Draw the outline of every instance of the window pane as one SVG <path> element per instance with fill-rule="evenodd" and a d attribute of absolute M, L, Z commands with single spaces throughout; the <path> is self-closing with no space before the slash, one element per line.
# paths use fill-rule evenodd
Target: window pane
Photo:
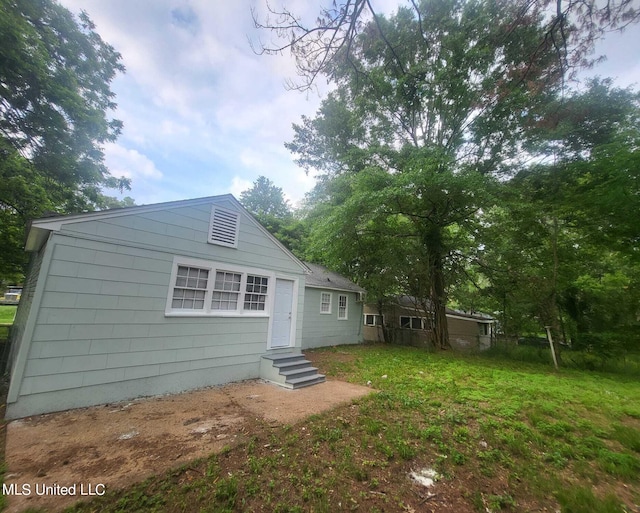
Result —
<path fill-rule="evenodd" d="M 227 272 L 223 271 L 217 271 L 214 284 L 214 290 L 236 291 L 240 291 L 240 284 L 242 275 L 238 273 Z"/>
<path fill-rule="evenodd" d="M 239 294 L 232 292 L 220 292 L 214 291 L 212 295 L 212 304 L 211 308 L 214 310 L 230 310 L 234 311 L 237 310 L 238 302 L 238 298 Z"/>
<path fill-rule="evenodd" d="M 422 322 L 421 318 L 417 317 L 412 317 L 411 320 L 411 328 L 417 330 L 423 329 L 422 328 Z"/>
<path fill-rule="evenodd" d="M 411 324 L 411 318 L 409 317 L 401 316 L 400 319 L 400 327 L 403 328 L 410 328 Z"/>

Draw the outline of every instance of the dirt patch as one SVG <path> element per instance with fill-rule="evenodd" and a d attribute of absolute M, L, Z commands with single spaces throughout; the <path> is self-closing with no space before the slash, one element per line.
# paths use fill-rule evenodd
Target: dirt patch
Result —
<path fill-rule="evenodd" d="M 5 477 L 6 486 L 14 485 L 14 493 L 8 497 L 8 512 L 19 511 L 28 507 L 40 507 L 50 511 L 58 510 L 92 494 L 125 486 L 197 458 L 203 457 L 246 439 L 255 427 L 257 418 L 281 424 L 292 424 L 310 415 L 319 413 L 369 393 L 372 389 L 339 381 L 332 381 L 299 390 L 290 390 L 260 381 L 248 381 L 176 395 L 126 402 L 20 419 L 7 425 L 6 453 L 7 471 Z"/>

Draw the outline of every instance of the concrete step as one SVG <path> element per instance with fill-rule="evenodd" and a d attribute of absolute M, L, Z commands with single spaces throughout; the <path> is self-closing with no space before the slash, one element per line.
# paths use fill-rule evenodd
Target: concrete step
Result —
<path fill-rule="evenodd" d="M 318 369 L 310 366 L 299 369 L 280 371 L 280 375 L 284 376 L 288 379 L 289 378 L 302 377 L 312 375 L 318 375 Z"/>
<path fill-rule="evenodd" d="M 262 358 L 276 362 L 284 362 L 293 360 L 304 359 L 304 354 L 300 353 L 281 353 L 277 354 L 267 355 L 262 356 Z"/>
<path fill-rule="evenodd" d="M 326 381 L 325 375 L 318 374 L 318 369 L 312 366 L 310 361 L 306 360 L 303 354 L 299 353 L 282 353 L 263 356 L 261 362 L 261 377 L 287 388 L 299 388 L 312 385 Z"/>
<path fill-rule="evenodd" d="M 321 383 L 326 381 L 325 375 L 317 374 L 316 375 L 290 379 L 287 379 L 286 382 L 288 385 L 292 385 L 292 389 L 296 389 Z"/>
<path fill-rule="evenodd" d="M 274 362 L 272 366 L 280 370 L 280 372 L 291 370 L 306 368 L 311 366 L 311 362 L 302 358 L 301 360 L 281 362 Z"/>

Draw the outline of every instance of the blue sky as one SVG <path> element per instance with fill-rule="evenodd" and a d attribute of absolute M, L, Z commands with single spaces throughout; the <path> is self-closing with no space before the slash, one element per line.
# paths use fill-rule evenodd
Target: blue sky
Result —
<path fill-rule="evenodd" d="M 314 185 L 314 179 L 296 166 L 284 143 L 293 139 L 292 123 L 299 123 L 302 115 L 313 116 L 322 99 L 315 93 L 302 93 L 286 90 L 284 81 L 295 77 L 294 63 L 289 55 L 259 56 L 252 51 L 248 40 L 268 39 L 270 35 L 254 30 L 250 7 L 264 13 L 266 0 L 212 1 L 208 0 L 60 0 L 72 12 L 87 11 L 101 36 L 121 53 L 126 72 L 115 79 L 111 87 L 117 96 L 118 109 L 113 115 L 125 123 L 120 139 L 105 147 L 106 163 L 113 175 L 132 178 L 132 190 L 128 193 L 139 205 L 229 193 L 239 196 L 260 175 L 266 176 L 282 189 L 292 204 L 296 204 Z M 621 35 L 612 35 L 597 49 L 609 59 L 590 73 L 615 77 L 619 86 L 640 85 L 640 26 L 636 25 Z M 312 19 L 318 14 L 319 4 L 303 0 L 285 0 L 285 5 L 292 11 Z M 377 0 L 374 5 L 388 12 L 398 0 Z"/>

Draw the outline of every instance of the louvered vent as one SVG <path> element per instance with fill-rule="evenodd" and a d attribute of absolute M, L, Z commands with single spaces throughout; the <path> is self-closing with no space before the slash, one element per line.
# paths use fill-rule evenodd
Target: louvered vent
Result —
<path fill-rule="evenodd" d="M 239 213 L 214 206 L 212 208 L 209 235 L 209 243 L 230 247 L 237 247 L 237 241 L 239 229 Z"/>

